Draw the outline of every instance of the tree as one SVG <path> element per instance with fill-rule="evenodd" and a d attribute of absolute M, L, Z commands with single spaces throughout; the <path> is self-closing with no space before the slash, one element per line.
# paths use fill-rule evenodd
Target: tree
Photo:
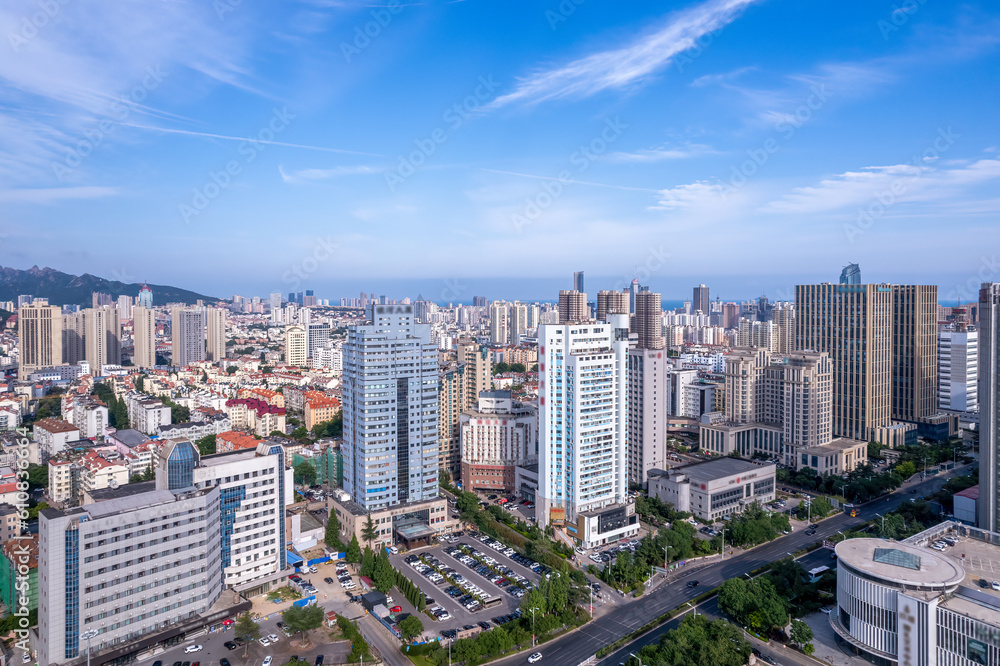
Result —
<path fill-rule="evenodd" d="M 366 521 L 362 529 L 362 537 L 366 542 L 369 548 L 371 548 L 372 542 L 379 536 L 378 531 L 372 518 L 370 513 L 368 513 Z"/>
<path fill-rule="evenodd" d="M 907 479 L 917 472 L 916 465 L 913 461 L 907 460 L 896 466 L 895 470 L 903 479 Z"/>
<path fill-rule="evenodd" d="M 238 371 L 238 367 L 236 366 L 226 366 L 226 371 L 228 375 L 232 375 L 236 373 Z"/>
<path fill-rule="evenodd" d="M 144 391 L 144 375 L 139 375 L 136 379 L 134 383 L 135 388 L 138 392 L 143 393 Z"/>
<path fill-rule="evenodd" d="M 813 632 L 809 625 L 798 619 L 793 619 L 791 623 L 791 640 L 800 647 L 812 640 L 813 636 Z"/>
<path fill-rule="evenodd" d="M 423 624 L 417 616 L 413 615 L 409 615 L 399 622 L 398 628 L 403 639 L 409 642 L 423 634 L 424 628 Z"/>
<path fill-rule="evenodd" d="M 380 554 L 375 556 L 374 567 L 372 574 L 372 579 L 377 589 L 381 592 L 386 593 L 390 591 L 395 584 L 395 572 L 386 554 Z"/>
<path fill-rule="evenodd" d="M 206 456 L 215 454 L 217 450 L 216 445 L 216 434 L 211 434 L 196 440 L 195 443 L 201 456 Z"/>
<path fill-rule="evenodd" d="M 250 617 L 249 613 L 245 613 L 238 617 L 234 627 L 234 632 L 236 636 L 243 638 L 246 642 L 244 653 L 244 657 L 246 657 L 248 648 L 250 643 L 257 640 L 261 637 L 260 626 Z"/>
<path fill-rule="evenodd" d="M 204 383 L 208 383 L 209 379 L 206 371 L 204 370 L 203 369 L 202 376 L 202 380 Z"/>
<path fill-rule="evenodd" d="M 340 523 L 335 511 L 331 509 L 329 513 L 324 539 L 324 541 L 329 548 L 341 550 L 343 546 L 340 541 Z"/>
<path fill-rule="evenodd" d="M 880 442 L 870 441 L 867 446 L 867 458 L 870 460 L 881 460 L 884 458 L 881 454 L 882 446 Z"/>
<path fill-rule="evenodd" d="M 301 635 L 303 645 L 305 645 L 305 633 L 313 629 L 319 628 L 323 623 L 325 616 L 323 609 L 317 605 L 309 605 L 307 606 L 293 606 L 289 608 L 282 613 L 283 620 L 288 629 L 293 632 Z"/>
<path fill-rule="evenodd" d="M 362 562 L 362 553 L 359 542 L 356 535 L 353 535 L 347 548 L 346 557 L 348 563 L 357 565 Z"/>
<path fill-rule="evenodd" d="M 29 464 L 27 472 L 28 474 L 28 483 L 31 488 L 35 488 L 39 487 L 44 488 L 48 487 L 48 465 L 37 465 Z"/>
<path fill-rule="evenodd" d="M 303 461 L 294 466 L 294 476 L 295 482 L 308 486 L 313 485 L 316 479 L 316 471 L 314 466 L 309 461 L 303 460 Z"/>
<path fill-rule="evenodd" d="M 775 627 L 782 627 L 788 622 L 787 603 L 778 593 L 770 579 L 766 577 L 759 577 L 751 580 L 740 578 L 728 579 L 720 589 L 718 597 L 719 607 L 739 623 L 744 624 L 760 633 L 764 633 Z"/>
<path fill-rule="evenodd" d="M 741 666 L 747 663 L 752 648 L 744 638 L 740 629 L 723 620 L 711 621 L 703 615 L 696 615 L 687 614 L 678 627 L 662 636 L 658 645 L 653 645 L 643 648 L 639 655 L 643 663 L 660 664 L 710 664 L 714 666 Z"/>

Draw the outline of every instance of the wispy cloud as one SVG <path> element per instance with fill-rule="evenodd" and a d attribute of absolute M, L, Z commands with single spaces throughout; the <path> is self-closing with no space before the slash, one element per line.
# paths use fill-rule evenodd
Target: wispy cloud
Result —
<path fill-rule="evenodd" d="M 0 201 L 7 203 L 26 203 L 51 204 L 66 200 L 79 199 L 93 199 L 120 195 L 121 189 L 114 187 L 88 186 L 79 186 L 77 187 L 47 188 L 28 188 L 0 190 Z"/>
<path fill-rule="evenodd" d="M 720 200 L 724 187 L 720 184 L 697 181 L 693 183 L 679 185 L 672 188 L 658 191 L 660 198 L 658 205 L 651 207 L 656 210 L 670 210 L 691 208 L 709 202 L 716 202 Z"/>
<path fill-rule="evenodd" d="M 815 186 L 800 187 L 765 205 L 761 212 L 770 213 L 817 214 L 865 205 L 879 197 L 887 198 L 891 195 L 893 202 L 952 205 L 958 200 L 959 195 L 981 184 L 1000 179 L 1000 160 L 983 159 L 952 168 L 936 168 L 928 165 L 904 164 L 865 167 L 857 171 L 846 172 L 823 180 Z"/>
<path fill-rule="evenodd" d="M 613 152 L 609 157 L 612 161 L 627 162 L 638 162 L 642 163 L 672 160 L 687 159 L 716 152 L 710 146 L 702 144 L 686 144 L 682 146 L 662 146 L 657 148 L 640 150 L 633 152 Z"/>
<path fill-rule="evenodd" d="M 379 154 L 335 148 L 292 143 L 248 137 L 242 137 L 203 132 L 126 123 L 120 123 L 124 126 L 160 132 L 218 139 L 232 141 L 248 142 L 304 149 L 325 152 L 377 157 L 386 157 Z"/>
<path fill-rule="evenodd" d="M 645 188 L 579 180 L 571 178 L 562 178 L 554 176 L 546 176 L 516 172 L 485 168 L 479 168 L 480 171 L 531 179 L 547 181 L 558 181 L 562 183 L 578 184 L 590 186 L 614 189 L 628 191 L 653 192 L 657 192 L 657 190 L 650 188 Z"/>
<path fill-rule="evenodd" d="M 535 104 L 570 97 L 585 97 L 609 89 L 618 89 L 640 82 L 666 67 L 676 55 L 694 47 L 700 37 L 724 27 L 736 19 L 744 8 L 760 0 L 713 0 L 672 15 L 663 27 L 636 40 L 624 48 L 600 52 L 571 62 L 564 66 L 540 72 L 523 79 L 514 91 L 499 97 L 486 108 L 497 108 L 516 103 Z"/>
<path fill-rule="evenodd" d="M 305 169 L 289 172 L 285 171 L 283 167 L 279 166 L 279 172 L 284 183 L 294 183 L 304 181 L 328 180 L 345 176 L 377 174 L 381 174 L 383 169 L 365 165 L 355 165 L 351 166 L 339 166 L 326 169 Z"/>

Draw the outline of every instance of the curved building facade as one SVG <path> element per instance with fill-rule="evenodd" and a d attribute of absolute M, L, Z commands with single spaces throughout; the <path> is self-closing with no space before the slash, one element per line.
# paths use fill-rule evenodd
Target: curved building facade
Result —
<path fill-rule="evenodd" d="M 931 536 L 900 542 L 870 538 L 850 539 L 837 544 L 837 610 L 829 616 L 836 633 L 860 655 L 875 664 L 917 666 L 947 665 L 952 666 L 1000 666 L 1000 594 L 980 589 L 973 581 L 980 576 L 970 576 L 962 557 L 931 549 L 926 545 Z M 970 539 L 969 548 L 997 548 L 989 543 L 979 543 L 967 534 L 955 539 Z M 967 549 L 956 544 L 949 552 L 963 555 Z M 950 522 L 938 527 L 937 532 L 950 531 Z"/>

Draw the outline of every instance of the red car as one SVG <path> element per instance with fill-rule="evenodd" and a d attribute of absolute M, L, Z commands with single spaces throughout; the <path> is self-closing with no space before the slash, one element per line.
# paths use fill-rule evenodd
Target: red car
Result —
<path fill-rule="evenodd" d="M 398 606 L 391 607 L 390 612 L 395 613 L 401 612 L 402 611 L 401 606 L 396 605 Z"/>

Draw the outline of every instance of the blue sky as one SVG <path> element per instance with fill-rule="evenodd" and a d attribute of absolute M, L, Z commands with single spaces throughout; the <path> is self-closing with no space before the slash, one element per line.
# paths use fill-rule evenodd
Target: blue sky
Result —
<path fill-rule="evenodd" d="M 942 299 L 975 296 L 968 284 L 1000 277 L 992 250 L 1000 239 L 1000 139 L 997 135 L 999 13 L 992 3 L 890 2 L 805 3 L 788 0 L 722 0 L 687 3 L 617 3 L 577 0 L 532 3 L 299 1 L 252 3 L 239 0 L 11 0 L 0 8 L 0 264 L 24 269 L 34 264 L 114 278 L 169 283 L 218 295 L 314 288 L 320 296 L 351 295 L 368 283 L 403 296 L 407 279 L 466 301 L 474 288 L 491 296 L 540 298 L 575 269 L 588 272 L 588 290 L 612 287 L 636 275 L 669 298 L 687 298 L 693 283 L 706 282 L 725 298 L 787 297 L 794 283 L 836 278 L 842 264 L 859 261 L 868 281 L 939 283 Z"/>

